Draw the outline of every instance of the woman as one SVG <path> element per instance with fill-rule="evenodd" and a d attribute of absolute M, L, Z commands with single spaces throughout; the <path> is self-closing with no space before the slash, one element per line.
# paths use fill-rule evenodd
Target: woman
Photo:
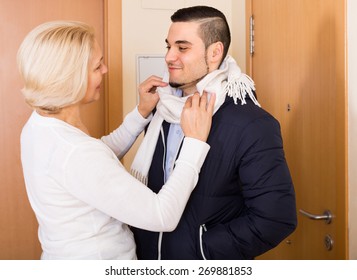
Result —
<path fill-rule="evenodd" d="M 22 92 L 26 101 L 34 110 L 21 134 L 21 157 L 27 192 L 32 207 L 39 223 L 39 237 L 43 251 L 41 259 L 136 259 L 135 244 L 129 225 L 152 231 L 171 231 L 176 227 L 190 194 L 198 179 L 198 173 L 209 149 L 205 142 L 210 129 L 214 98 L 208 104 L 206 94 L 200 98 L 197 93 L 186 101 L 181 118 L 181 124 L 186 137 L 174 172 L 160 193 L 155 194 L 126 171 L 119 160 L 127 151 L 151 119 L 151 112 L 159 100 L 158 93 L 152 93 L 153 88 L 167 85 L 158 78 L 152 76 L 139 87 L 140 101 L 138 105 L 125 119 L 122 125 L 109 135 L 98 139 L 92 138 L 81 119 L 80 108 L 99 99 L 102 77 L 107 71 L 101 50 L 95 38 L 93 29 L 87 25 L 79 22 L 58 21 L 45 23 L 37 27 L 28 34 L 20 46 L 17 59 L 21 75 L 24 81 Z"/>

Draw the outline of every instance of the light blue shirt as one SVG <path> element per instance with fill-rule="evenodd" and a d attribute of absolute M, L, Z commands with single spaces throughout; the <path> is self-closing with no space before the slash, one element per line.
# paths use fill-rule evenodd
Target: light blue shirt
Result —
<path fill-rule="evenodd" d="M 172 124 L 171 122 L 170 126 L 167 141 L 166 159 L 165 164 L 165 183 L 172 172 L 176 158 L 177 158 L 178 152 L 182 141 L 184 137 L 184 135 L 181 127 L 180 124 Z M 182 90 L 176 90 L 174 95 L 178 96 L 182 96 Z"/>

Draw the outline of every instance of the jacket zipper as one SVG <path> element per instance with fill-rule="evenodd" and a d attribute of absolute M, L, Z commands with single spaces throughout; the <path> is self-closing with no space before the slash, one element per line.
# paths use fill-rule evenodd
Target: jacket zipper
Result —
<path fill-rule="evenodd" d="M 202 235 L 203 237 L 203 232 L 206 232 L 207 230 L 206 226 L 207 225 L 204 224 L 200 225 L 199 232 L 199 236 L 200 248 L 201 254 L 204 260 L 208 260 L 207 259 L 204 253 L 203 246 Z"/>
<path fill-rule="evenodd" d="M 164 182 L 166 177 L 165 174 L 166 173 L 165 170 L 166 152 L 166 147 L 164 133 L 162 126 L 161 127 L 161 137 L 163 144 L 164 149 L 163 158 L 162 166 L 163 170 L 164 178 Z M 158 260 L 161 260 L 161 248 L 163 232 L 159 232 L 158 243 Z"/>
<path fill-rule="evenodd" d="M 164 131 L 162 127 L 161 128 L 161 137 L 163 144 L 164 150 L 162 166 L 164 175 L 164 180 L 165 184 L 166 182 L 165 178 L 167 177 L 166 174 L 166 170 L 165 166 L 166 160 L 166 152 L 167 152 L 165 140 Z M 161 260 L 161 248 L 162 244 L 163 232 L 161 232 L 159 233 L 158 244 L 158 260 Z M 177 150 L 175 158 L 176 158 L 180 149 L 180 145 L 181 145 L 184 138 L 184 135 L 182 135 L 181 141 L 179 146 Z M 171 168 L 170 172 L 172 172 L 174 165 Z"/>

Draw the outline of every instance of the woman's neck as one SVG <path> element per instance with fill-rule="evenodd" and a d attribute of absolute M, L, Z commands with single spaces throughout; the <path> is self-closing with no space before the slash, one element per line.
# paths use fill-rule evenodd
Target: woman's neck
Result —
<path fill-rule="evenodd" d="M 83 123 L 81 117 L 80 111 L 80 107 L 77 105 L 72 105 L 74 106 L 69 106 L 61 109 L 58 113 L 49 113 L 43 110 L 39 109 L 35 110 L 42 116 L 55 118 L 63 121 L 81 130 L 85 133 L 89 135 L 89 131 Z"/>

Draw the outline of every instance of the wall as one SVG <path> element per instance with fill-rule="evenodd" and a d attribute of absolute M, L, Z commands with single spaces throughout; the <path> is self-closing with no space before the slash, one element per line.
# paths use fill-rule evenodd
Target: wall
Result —
<path fill-rule="evenodd" d="M 165 39 L 171 22 L 169 17 L 178 9 L 184 7 L 198 5 L 203 5 L 212 6 L 220 10 L 225 14 L 232 29 L 232 45 L 230 51 L 232 55 L 236 58 L 243 71 L 245 70 L 245 39 L 244 24 L 245 0 L 206 0 L 204 1 L 196 0 L 122 0 L 123 34 L 123 109 L 124 116 L 133 109 L 136 104 L 137 89 L 136 88 L 136 55 L 142 54 L 163 55 L 166 51 Z M 124 159 L 124 165 L 129 168 L 138 146 L 138 142 Z M 233 13 L 235 18 L 234 22 L 232 21 Z M 242 38 L 237 40 L 236 38 Z"/>
<path fill-rule="evenodd" d="M 356 16 L 357 12 L 357 1 L 353 0 L 347 0 L 347 15 L 348 59 L 348 108 L 348 116 L 349 120 L 348 127 L 349 135 L 348 139 L 349 143 L 348 147 L 349 153 L 349 160 L 348 164 L 349 168 L 349 223 L 350 255 L 350 259 L 357 259 L 357 205 L 356 201 L 357 195 L 357 171 L 356 173 L 357 160 L 357 99 L 357 31 L 356 33 L 357 20 Z"/>
<path fill-rule="evenodd" d="M 232 15 L 231 22 L 230 26 L 232 35 L 232 41 L 231 54 L 236 60 L 243 72 L 246 72 L 246 30 L 245 15 L 246 11 L 245 6 L 245 0 L 232 0 Z"/>

